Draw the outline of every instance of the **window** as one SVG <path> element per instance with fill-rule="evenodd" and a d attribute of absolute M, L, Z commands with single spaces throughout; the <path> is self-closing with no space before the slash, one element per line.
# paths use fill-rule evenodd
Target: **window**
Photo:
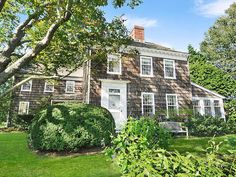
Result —
<path fill-rule="evenodd" d="M 218 117 L 222 117 L 221 110 L 221 108 L 219 100 L 214 100 L 214 106 L 215 116 Z"/>
<path fill-rule="evenodd" d="M 121 74 L 121 59 L 119 55 L 108 55 L 107 61 L 108 63 L 107 69 L 107 73 L 112 74 Z"/>
<path fill-rule="evenodd" d="M 31 91 L 32 87 L 32 80 L 31 80 L 27 82 L 25 82 L 25 83 L 21 85 L 21 91 Z"/>
<path fill-rule="evenodd" d="M 193 100 L 193 109 L 194 115 L 196 115 L 201 114 L 201 109 L 200 100 Z"/>
<path fill-rule="evenodd" d="M 211 106 L 211 100 L 204 100 L 204 114 L 208 116 L 211 116 L 212 115 Z"/>
<path fill-rule="evenodd" d="M 120 102 L 120 89 L 109 89 L 109 105 L 108 107 L 109 109 L 120 110 L 121 103 Z"/>
<path fill-rule="evenodd" d="M 142 93 L 142 114 L 145 115 L 154 115 L 155 113 L 155 109 L 154 98 L 154 94 L 152 93 Z"/>
<path fill-rule="evenodd" d="M 141 70 L 140 68 L 141 71 L 140 72 L 141 76 L 153 76 L 153 70 L 152 57 L 146 57 L 142 56 L 140 59 L 140 63 L 141 67 L 140 66 Z"/>
<path fill-rule="evenodd" d="M 49 81 L 45 81 L 44 92 L 54 92 L 54 83 Z"/>
<path fill-rule="evenodd" d="M 74 93 L 75 91 L 75 81 L 66 81 L 66 93 Z"/>
<path fill-rule="evenodd" d="M 178 115 L 178 106 L 177 95 L 175 94 L 166 94 L 166 98 L 167 110 L 167 117 L 172 117 L 170 116 Z"/>
<path fill-rule="evenodd" d="M 176 78 L 175 67 L 175 62 L 176 61 L 172 60 L 165 59 L 164 62 L 164 76 L 165 78 L 174 79 Z"/>
<path fill-rule="evenodd" d="M 18 114 L 24 115 L 22 114 L 28 114 L 29 110 L 29 102 L 25 102 L 21 101 L 23 102 L 19 102 L 19 105 Z"/>

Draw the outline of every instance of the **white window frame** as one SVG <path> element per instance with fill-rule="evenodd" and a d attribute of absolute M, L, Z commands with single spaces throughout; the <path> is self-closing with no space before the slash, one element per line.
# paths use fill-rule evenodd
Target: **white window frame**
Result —
<path fill-rule="evenodd" d="M 27 101 L 20 101 L 18 107 L 18 114 L 21 115 L 28 115 L 29 111 L 29 102 Z M 23 104 L 23 103 L 27 105 L 26 109 L 26 113 L 24 113 L 20 112 L 20 105 Z"/>
<path fill-rule="evenodd" d="M 32 80 L 30 80 L 26 82 L 27 84 L 29 81 L 30 85 L 30 89 L 26 90 L 28 89 L 23 89 L 23 87 L 25 83 L 23 84 L 21 86 L 21 91 L 25 91 L 30 92 L 32 91 Z"/>
<path fill-rule="evenodd" d="M 44 92 L 46 93 L 50 93 L 54 92 L 54 83 L 50 84 L 47 83 L 49 82 L 45 81 L 44 88 Z M 46 91 L 47 85 L 52 85 L 53 87 L 52 91 L 47 90 Z"/>
<path fill-rule="evenodd" d="M 152 57 L 144 56 L 140 56 L 140 76 L 143 77 L 153 77 L 153 58 Z M 150 59 L 151 67 L 151 73 L 149 75 L 145 74 L 142 73 L 142 65 L 143 67 L 142 60 L 144 59 Z"/>
<path fill-rule="evenodd" d="M 155 113 L 155 100 L 154 93 L 148 92 L 142 92 L 141 94 L 142 108 L 142 115 L 144 115 L 144 111 L 143 106 L 144 106 L 143 101 L 143 95 L 151 95 L 152 97 L 152 104 L 153 102 L 152 106 L 153 112 L 153 116 Z"/>
<path fill-rule="evenodd" d="M 176 74 L 175 61 L 174 59 L 166 59 L 162 60 L 165 62 L 163 62 L 164 66 L 164 78 L 167 79 L 176 79 Z M 166 62 L 169 61 L 173 62 L 173 77 L 170 77 L 166 76 Z"/>
<path fill-rule="evenodd" d="M 122 74 L 122 70 L 121 55 L 119 54 L 109 54 L 107 57 L 107 74 L 111 74 L 120 75 Z M 119 72 L 113 72 L 109 71 L 109 65 L 110 59 L 109 61 L 109 56 L 117 57 L 118 60 L 119 58 Z"/>
<path fill-rule="evenodd" d="M 211 104 L 211 112 L 213 117 L 215 117 L 214 101 L 214 100 L 218 100 L 219 102 L 219 104 L 221 112 L 221 119 L 222 117 L 225 121 L 225 115 L 224 106 L 223 99 L 219 98 L 205 97 L 193 97 L 193 100 L 199 100 L 200 102 L 201 111 L 200 112 L 201 115 L 205 115 L 205 111 L 204 100 L 210 100 Z"/>
<path fill-rule="evenodd" d="M 179 115 L 179 107 L 178 98 L 177 94 L 166 94 L 166 106 L 167 114 L 167 118 L 169 118 L 169 110 L 168 106 L 169 108 L 168 103 L 168 98 L 167 100 L 168 96 L 175 96 L 176 98 L 176 107 L 177 115 Z"/>
<path fill-rule="evenodd" d="M 75 93 L 75 81 L 66 81 L 66 84 L 65 93 Z M 67 90 L 68 84 L 69 83 L 73 83 L 73 91 L 69 91 Z"/>

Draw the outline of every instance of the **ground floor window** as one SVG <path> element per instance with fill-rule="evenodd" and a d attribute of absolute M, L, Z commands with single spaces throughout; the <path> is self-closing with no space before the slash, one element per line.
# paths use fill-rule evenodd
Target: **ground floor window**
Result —
<path fill-rule="evenodd" d="M 29 102 L 22 101 L 18 103 L 20 104 L 19 105 L 18 114 L 24 115 L 22 114 L 28 114 L 29 112 Z"/>
<path fill-rule="evenodd" d="M 177 115 L 178 115 L 178 104 L 177 95 L 175 94 L 166 94 L 166 101 L 167 113 L 167 117 L 171 117 Z"/>
<path fill-rule="evenodd" d="M 214 98 L 208 98 L 194 97 L 193 100 L 193 111 L 195 115 L 198 113 L 202 115 L 218 117 L 222 117 L 223 118 L 225 117 L 224 114 L 223 100 L 222 99 Z"/>
<path fill-rule="evenodd" d="M 143 91 L 142 96 L 142 114 L 145 115 L 154 115 L 155 113 L 155 108 L 154 97 L 154 93 L 144 93 Z"/>

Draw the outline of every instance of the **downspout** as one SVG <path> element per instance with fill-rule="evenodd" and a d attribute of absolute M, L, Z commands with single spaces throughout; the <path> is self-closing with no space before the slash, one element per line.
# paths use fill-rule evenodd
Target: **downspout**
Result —
<path fill-rule="evenodd" d="M 88 69 L 87 67 L 88 73 L 88 75 L 87 79 L 88 77 L 88 81 L 87 85 L 88 83 L 87 90 L 87 96 L 86 101 L 88 105 L 90 102 L 90 85 L 91 81 L 90 83 L 91 75 L 91 60 L 89 60 L 88 63 Z M 89 50 L 89 54 L 91 57 L 91 50 Z"/>

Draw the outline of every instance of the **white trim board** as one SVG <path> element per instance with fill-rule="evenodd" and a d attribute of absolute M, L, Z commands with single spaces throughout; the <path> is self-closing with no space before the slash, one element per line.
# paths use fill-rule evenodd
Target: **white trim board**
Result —
<path fill-rule="evenodd" d="M 170 59 L 176 60 L 187 61 L 188 56 L 189 54 L 181 52 L 177 52 L 164 50 L 152 49 L 143 47 L 129 46 L 124 50 L 128 52 L 130 50 L 135 49 L 139 51 L 139 55 L 145 56 L 156 57 Z"/>
<path fill-rule="evenodd" d="M 107 83 L 105 82 L 114 83 L 129 83 L 132 81 L 124 80 L 118 80 L 104 79 L 99 79 L 99 81 L 103 82 Z"/>
<path fill-rule="evenodd" d="M 227 98 L 223 96 L 210 90 L 203 87 L 195 83 L 191 82 L 191 85 L 195 86 L 208 92 L 214 95 L 223 99 Z"/>

